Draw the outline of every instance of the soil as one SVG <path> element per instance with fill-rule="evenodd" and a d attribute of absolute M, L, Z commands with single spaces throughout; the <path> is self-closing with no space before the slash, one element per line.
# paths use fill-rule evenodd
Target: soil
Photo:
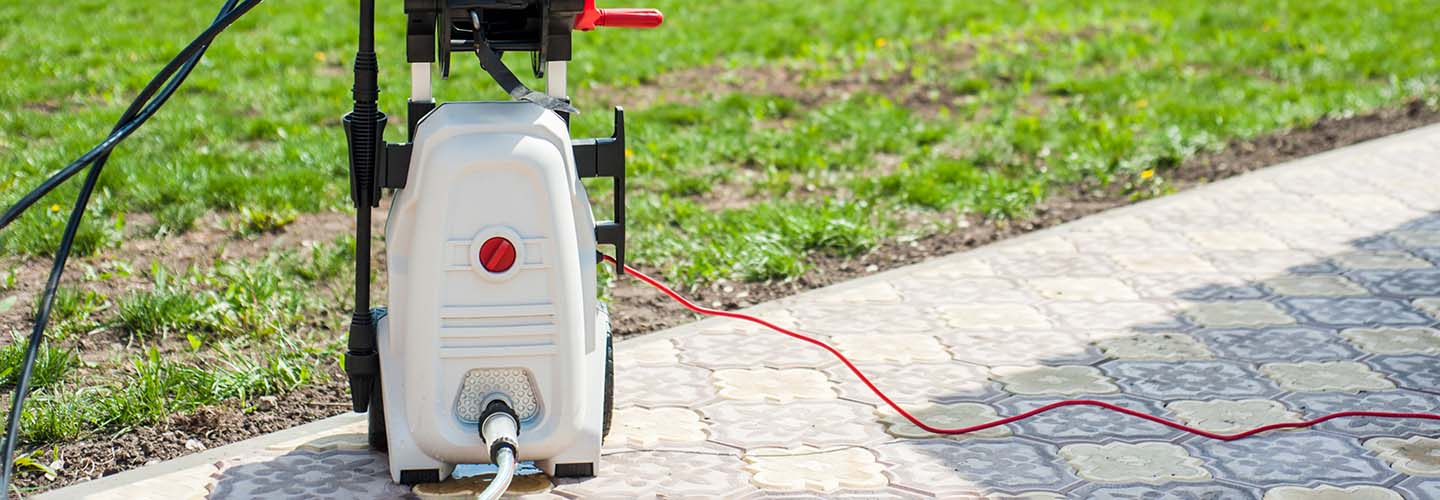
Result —
<path fill-rule="evenodd" d="M 174 417 L 163 424 L 57 445 L 58 457 L 65 463 L 54 480 L 32 471 L 17 474 L 15 484 L 31 491 L 51 489 L 291 427 L 348 411 L 348 392 L 342 375 L 333 372 L 328 381 L 279 396 L 262 398 L 247 409 L 238 401 L 201 409 L 189 415 Z M 725 309 L 741 308 L 861 276 L 968 249 L 1133 202 L 1130 196 L 1119 189 L 1081 185 L 1060 194 L 1035 207 L 1030 218 L 998 222 L 971 218 L 963 228 L 907 242 L 889 241 L 860 256 L 844 258 L 816 254 L 809 259 L 811 269 L 802 276 L 784 281 L 755 283 L 723 282 L 681 291 L 699 303 Z M 1402 107 L 1351 117 L 1323 118 L 1308 127 L 1232 142 L 1222 151 L 1197 156 L 1160 172 L 1179 190 L 1286 161 L 1440 121 L 1440 111 L 1415 100 Z M 110 260 L 124 259 L 138 266 L 157 259 L 173 269 L 206 264 L 214 259 L 258 256 L 276 248 L 331 239 L 350 230 L 353 218 L 342 213 L 304 214 L 282 231 L 245 240 L 224 229 L 223 219 L 213 215 L 195 230 L 170 239 L 134 238 L 107 254 L 77 260 L 96 267 Z M 612 328 L 619 338 L 631 337 L 692 321 L 697 318 L 638 281 L 618 281 L 612 289 Z M 12 258 L 0 263 L 19 272 L 18 281 L 22 303 L 0 316 L 0 325 L 28 324 L 29 301 L 36 294 L 49 264 L 38 258 L 19 260 Z M 136 277 L 99 282 L 107 295 L 132 287 L 149 285 L 136 269 Z M 725 199 L 746 197 L 743 193 L 712 193 L 705 195 Z M 384 210 L 377 210 L 377 227 L 382 227 Z M 657 269 L 640 269 L 648 273 L 659 274 Z M 66 281 L 76 280 L 74 271 Z"/>
<path fill-rule="evenodd" d="M 253 407 L 245 412 L 238 401 L 219 406 L 203 407 L 188 415 L 178 415 L 161 424 L 54 446 L 53 456 L 48 450 L 37 452 L 37 461 L 50 462 L 59 459 L 64 461 L 55 479 L 46 479 L 43 474 L 33 471 L 18 472 L 13 482 L 15 486 L 28 493 L 58 488 L 70 484 L 106 476 L 315 421 L 349 411 L 348 390 L 341 373 L 330 373 L 330 381 L 304 387 L 283 395 L 262 397 L 251 402 Z"/>

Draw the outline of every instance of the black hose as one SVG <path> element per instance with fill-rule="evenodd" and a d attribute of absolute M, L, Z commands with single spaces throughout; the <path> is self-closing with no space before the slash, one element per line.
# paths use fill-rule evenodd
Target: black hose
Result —
<path fill-rule="evenodd" d="M 197 54 L 202 54 L 210 42 L 221 32 L 263 0 L 247 0 L 222 14 L 198 37 L 178 53 L 151 81 L 132 104 L 128 114 L 138 108 L 141 103 L 147 104 L 129 119 L 122 118 L 115 129 L 106 139 L 48 178 L 10 207 L 0 218 L 0 230 L 5 228 L 39 200 L 101 156 L 106 154 L 138 129 L 163 106 L 184 78 L 173 78 L 185 64 L 191 64 L 191 58 L 198 62 Z M 157 95 L 155 89 L 167 80 L 172 83 Z M 233 4 L 235 0 L 227 0 L 226 5 Z M 146 102 L 153 94 L 156 99 Z"/>
<path fill-rule="evenodd" d="M 0 490 L 8 494 L 20 421 L 40 343 L 44 340 L 44 335 L 61 277 L 86 209 L 110 153 L 117 145 L 140 127 L 166 103 L 198 63 L 216 36 L 263 0 L 249 0 L 237 5 L 235 0 L 226 0 L 212 24 L 165 66 L 163 70 L 144 88 L 121 117 L 112 133 L 106 139 L 26 195 L 0 218 L 1 230 L 42 197 L 86 166 L 91 166 L 78 195 L 56 252 L 45 290 L 40 300 L 34 327 L 28 340 L 24 359 L 15 389 L 5 435 L 3 463 L 0 467 Z"/>

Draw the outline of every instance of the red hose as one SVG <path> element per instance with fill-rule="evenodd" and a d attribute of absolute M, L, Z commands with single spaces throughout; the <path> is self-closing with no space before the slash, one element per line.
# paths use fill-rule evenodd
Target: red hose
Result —
<path fill-rule="evenodd" d="M 1316 418 L 1302 421 L 1270 424 L 1231 434 L 1215 433 L 1102 401 L 1081 399 L 1057 401 L 1019 414 L 971 426 L 955 428 L 940 428 L 929 425 L 921 421 L 891 399 L 858 368 L 838 350 L 822 341 L 771 323 L 763 319 L 745 314 L 708 308 L 695 304 L 665 285 L 626 264 L 623 269 L 629 274 L 657 289 L 691 311 L 705 315 L 739 319 L 761 325 L 780 333 L 815 345 L 827 351 L 839 360 L 853 373 L 879 398 L 914 425 L 931 433 L 949 435 L 967 434 L 1011 423 L 1066 406 L 1094 406 L 1153 422 L 1193 434 L 1224 441 L 1238 440 L 1271 430 L 1294 428 L 1306 428 L 1334 419 L 1352 417 L 1362 417 L 1440 420 L 1440 414 L 1425 413 L 1372 411 L 1346 411 L 1324 415 Z M 614 265 L 615 261 L 611 256 L 603 255 L 604 260 Z"/>

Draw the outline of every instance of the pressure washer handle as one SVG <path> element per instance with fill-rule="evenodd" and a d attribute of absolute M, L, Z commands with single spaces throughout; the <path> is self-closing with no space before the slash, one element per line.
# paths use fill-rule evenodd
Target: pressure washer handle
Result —
<path fill-rule="evenodd" d="M 657 9 L 647 8 L 620 8 L 600 9 L 596 7 L 593 0 L 586 0 L 582 12 L 576 19 L 573 29 L 580 31 L 590 31 L 599 26 L 623 28 L 654 28 L 660 26 L 664 20 L 664 14 Z"/>

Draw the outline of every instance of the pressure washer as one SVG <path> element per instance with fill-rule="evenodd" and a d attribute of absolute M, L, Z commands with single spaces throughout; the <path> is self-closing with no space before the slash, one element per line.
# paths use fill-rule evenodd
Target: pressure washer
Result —
<path fill-rule="evenodd" d="M 393 481 L 403 484 L 436 482 L 449 476 L 456 463 L 494 463 L 501 469 L 491 487 L 503 491 L 519 460 L 533 460 L 539 469 L 554 477 L 593 476 L 612 407 L 613 369 L 607 314 L 597 299 L 597 245 L 611 245 L 623 263 L 625 228 L 625 126 L 623 109 L 615 108 L 613 136 L 572 141 L 567 118 L 576 111 L 566 92 L 566 64 L 572 57 L 571 34 L 601 26 L 649 28 L 662 24 L 664 15 L 654 9 L 598 9 L 592 0 L 406 0 L 406 58 L 411 67 L 411 91 L 407 112 L 411 142 L 390 144 L 382 139 L 388 117 L 376 109 L 376 63 L 373 52 L 373 11 L 362 7 L 360 44 L 355 63 L 354 109 L 344 120 L 350 154 L 352 198 L 357 209 L 355 306 L 345 361 L 354 411 L 368 411 L 371 445 L 387 452 Z M 431 93 L 433 73 L 450 74 L 453 54 L 471 54 L 513 101 L 436 103 Z M 384 188 L 395 191 L 385 229 L 389 307 L 370 309 L 370 213 Z M 613 220 L 596 222 L 582 178 L 613 178 Z M 530 53 L 534 75 L 545 79 L 545 93 L 530 90 L 501 62 L 505 52 Z"/>
<path fill-rule="evenodd" d="M 823 349 L 841 361 L 869 390 L 917 427 L 936 434 L 964 434 L 999 426 L 1067 406 L 1094 406 L 1218 440 L 1237 440 L 1274 429 L 1307 427 L 1341 417 L 1440 419 L 1440 414 L 1353 410 L 1228 434 L 1214 433 L 1101 401 L 1068 399 L 971 427 L 941 428 L 925 424 L 892 400 L 838 350 L 818 339 L 746 314 L 700 306 L 625 262 L 625 126 L 623 110 L 614 109 L 614 133 L 609 138 L 571 139 L 568 118 L 578 112 L 566 93 L 566 64 L 572 57 L 571 34 L 602 26 L 649 28 L 661 25 L 664 16 L 654 9 L 599 9 L 592 0 L 404 0 L 407 59 L 412 89 L 407 107 L 408 143 L 387 143 L 382 136 L 390 117 L 378 109 L 378 63 L 374 49 L 374 0 L 361 0 L 352 111 L 343 118 L 349 152 L 351 199 L 356 209 L 355 303 L 344 360 L 355 412 L 368 412 L 370 446 L 387 453 L 392 479 L 402 485 L 444 480 L 457 464 L 491 463 L 497 475 L 480 497 L 497 498 L 505 491 L 519 461 L 530 460 L 554 478 L 595 475 L 613 404 L 613 362 L 607 310 L 597 299 L 597 265 L 602 262 L 653 287 L 695 313 L 753 322 Z M 41 296 L 14 393 L 0 470 L 0 490 L 8 490 L 20 417 L 37 353 L 76 233 L 110 152 L 158 111 L 184 82 L 215 38 L 262 0 L 226 0 L 211 25 L 186 47 L 141 91 L 107 138 L 22 197 L 0 217 L 1 230 L 56 187 L 88 167 Z M 501 102 L 436 102 L 431 93 L 434 72 L 448 77 L 454 54 L 474 54 L 480 66 L 513 100 Z M 386 189 L 394 193 L 385 229 L 390 307 L 371 308 L 371 217 Z M 612 178 L 613 220 L 595 221 L 582 178 Z M 504 52 L 529 53 L 532 73 L 545 79 L 545 92 L 531 91 L 502 63 Z M 601 245 L 614 247 L 614 256 L 599 253 Z"/>

